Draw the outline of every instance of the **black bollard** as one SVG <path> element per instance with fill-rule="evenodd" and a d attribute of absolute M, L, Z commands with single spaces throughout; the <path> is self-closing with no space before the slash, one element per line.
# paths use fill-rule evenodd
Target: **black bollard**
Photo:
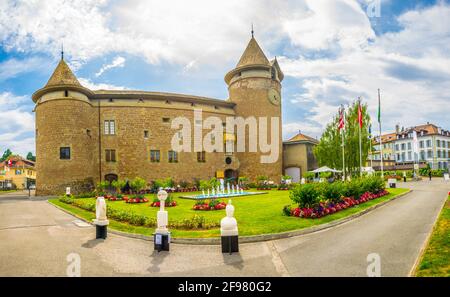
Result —
<path fill-rule="evenodd" d="M 96 225 L 96 239 L 106 239 L 107 237 L 107 225 Z"/>
<path fill-rule="evenodd" d="M 235 236 L 221 236 L 221 239 L 222 253 L 227 253 L 231 254 L 235 252 L 239 252 L 238 235 L 233 235 Z"/>
<path fill-rule="evenodd" d="M 169 234 L 165 234 L 155 233 L 154 236 L 154 250 L 159 251 L 157 252 L 164 251 L 169 251 L 170 249 L 170 232 Z"/>

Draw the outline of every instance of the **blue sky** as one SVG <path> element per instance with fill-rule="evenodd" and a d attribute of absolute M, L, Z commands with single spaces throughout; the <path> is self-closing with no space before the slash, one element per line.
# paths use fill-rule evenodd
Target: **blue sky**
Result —
<path fill-rule="evenodd" d="M 0 107 L 2 111 L 0 121 L 0 153 L 7 148 L 21 154 L 34 150 L 34 118 L 31 94 L 46 83 L 60 57 L 60 45 L 64 43 L 66 59 L 83 85 L 95 89 L 121 88 L 182 93 L 226 99 L 228 95 L 223 76 L 235 66 L 250 38 L 250 25 L 254 24 L 256 38 L 270 60 L 276 56 L 285 75 L 283 86 L 283 129 L 285 139 L 299 131 L 319 138 L 323 129 L 340 104 L 348 104 L 360 96 L 368 103 L 372 118 L 376 118 L 377 88 L 381 88 L 383 103 L 383 131 L 391 131 L 397 123 L 406 127 L 431 122 L 450 130 L 450 95 L 448 89 L 450 78 L 450 1 L 338 0 L 308 0 L 286 1 L 252 0 L 212 1 L 201 0 L 187 1 L 101 0 L 65 1 L 57 0 L 35 1 L 15 1 L 7 0 L 0 3 Z M 380 7 L 380 15 L 373 15 L 377 10 L 367 9 Z"/>

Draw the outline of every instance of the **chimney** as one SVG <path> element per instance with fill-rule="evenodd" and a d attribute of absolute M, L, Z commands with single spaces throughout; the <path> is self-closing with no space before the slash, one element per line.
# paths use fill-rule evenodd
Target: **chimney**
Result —
<path fill-rule="evenodd" d="M 400 125 L 398 124 L 396 124 L 395 128 L 396 134 L 399 134 L 400 132 Z"/>

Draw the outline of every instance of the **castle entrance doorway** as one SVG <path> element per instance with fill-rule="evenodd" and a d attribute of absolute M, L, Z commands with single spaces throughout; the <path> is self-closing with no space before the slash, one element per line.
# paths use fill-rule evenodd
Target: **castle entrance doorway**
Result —
<path fill-rule="evenodd" d="M 105 182 L 106 180 L 109 184 L 108 189 L 109 192 L 111 192 L 115 189 L 112 186 L 112 182 L 118 180 L 118 175 L 114 174 L 110 173 L 112 174 L 108 174 L 104 176 Z"/>
<path fill-rule="evenodd" d="M 237 182 L 238 178 L 238 172 L 236 170 L 228 169 L 224 172 L 225 179 L 226 181 L 231 182 Z"/>

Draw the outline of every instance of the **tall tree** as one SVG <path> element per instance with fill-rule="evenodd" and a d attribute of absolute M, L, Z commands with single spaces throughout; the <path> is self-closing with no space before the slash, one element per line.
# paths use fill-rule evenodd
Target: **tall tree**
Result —
<path fill-rule="evenodd" d="M 2 162 L 8 159 L 12 154 L 11 150 L 10 149 L 6 149 L 3 154 L 1 158 L 0 157 L 0 162 Z"/>
<path fill-rule="evenodd" d="M 26 157 L 26 159 L 34 162 L 36 161 L 36 157 L 31 153 L 33 152 L 29 152 Z"/>
<path fill-rule="evenodd" d="M 320 166 L 327 166 L 338 169 L 342 169 L 342 140 L 341 133 L 338 129 L 339 119 L 339 113 L 337 113 L 326 127 L 325 131 L 322 136 L 319 144 L 315 147 L 314 152 Z M 359 134 L 358 111 L 358 101 L 355 101 L 346 111 L 346 116 L 344 137 L 345 147 L 345 162 L 346 172 L 352 174 L 359 171 L 360 167 L 359 150 Z M 367 104 L 362 104 L 362 118 L 363 126 L 361 130 L 362 150 L 362 154 L 363 166 L 365 166 L 365 161 L 367 160 L 370 144 L 368 128 L 370 123 L 370 117 L 367 111 Z"/>

